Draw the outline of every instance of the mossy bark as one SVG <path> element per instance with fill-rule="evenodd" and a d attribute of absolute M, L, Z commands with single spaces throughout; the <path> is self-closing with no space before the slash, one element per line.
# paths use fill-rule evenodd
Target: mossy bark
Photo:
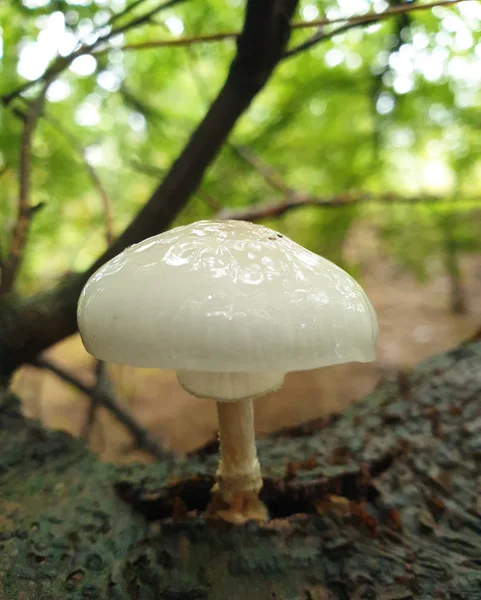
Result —
<path fill-rule="evenodd" d="M 229 600 L 404 600 L 481 600 L 481 342 L 474 342 L 426 362 L 406 377 L 384 383 L 340 418 L 311 424 L 259 440 L 258 446 L 265 477 L 263 497 L 274 519 L 265 523 L 249 523 L 241 527 L 203 518 L 216 465 L 215 443 L 181 461 L 167 455 L 161 464 L 118 467 L 100 462 L 79 442 L 62 433 L 45 431 L 38 423 L 21 418 L 16 399 L 5 393 L 0 400 L 0 600 L 73 600 L 89 598 L 120 600 L 188 599 Z"/>

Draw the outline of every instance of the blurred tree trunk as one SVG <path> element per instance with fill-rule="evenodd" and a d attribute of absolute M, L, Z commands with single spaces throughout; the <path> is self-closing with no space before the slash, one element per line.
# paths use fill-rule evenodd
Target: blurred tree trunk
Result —
<path fill-rule="evenodd" d="M 215 445 L 207 446 L 183 461 L 168 457 L 160 464 L 117 467 L 99 462 L 81 443 L 62 433 L 45 431 L 38 423 L 21 418 L 16 399 L 4 392 L 0 400 L 0 600 L 128 599 L 289 600 L 429 600 L 481 600 L 481 344 L 478 340 L 428 361 L 409 374 L 379 386 L 371 395 L 351 407 L 345 416 L 288 430 L 258 441 L 265 478 L 263 498 L 274 520 L 239 527 L 203 519 L 216 462 Z"/>

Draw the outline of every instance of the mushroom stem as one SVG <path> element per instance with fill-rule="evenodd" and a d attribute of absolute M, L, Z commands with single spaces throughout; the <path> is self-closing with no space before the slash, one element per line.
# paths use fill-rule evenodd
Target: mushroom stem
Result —
<path fill-rule="evenodd" d="M 223 500 L 230 504 L 239 493 L 257 494 L 262 486 L 262 480 L 255 442 L 254 417 L 252 399 L 248 398 L 237 402 L 217 402 L 217 408 L 219 427 L 220 451 L 220 461 L 217 475 L 219 487 Z"/>

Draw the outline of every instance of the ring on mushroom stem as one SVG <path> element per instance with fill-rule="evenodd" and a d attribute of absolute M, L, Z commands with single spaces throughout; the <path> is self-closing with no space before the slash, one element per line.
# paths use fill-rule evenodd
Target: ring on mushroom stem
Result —
<path fill-rule="evenodd" d="M 268 515 L 258 500 L 262 480 L 255 442 L 252 400 L 281 387 L 286 373 L 353 361 L 366 362 L 375 360 L 375 347 L 378 330 L 375 312 L 365 293 L 352 277 L 337 266 L 269 228 L 245 222 L 211 220 L 175 228 L 130 247 L 101 267 L 89 280 L 81 293 L 78 309 L 79 328 L 86 350 L 99 359 L 138 367 L 175 369 L 181 386 L 195 396 L 211 398 L 217 402 L 220 442 L 220 459 L 214 496 L 217 514 L 227 519 L 241 522 L 248 518 L 264 518 Z"/>

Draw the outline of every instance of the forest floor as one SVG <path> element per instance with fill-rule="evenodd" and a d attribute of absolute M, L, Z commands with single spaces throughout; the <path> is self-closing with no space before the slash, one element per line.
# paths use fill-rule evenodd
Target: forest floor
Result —
<path fill-rule="evenodd" d="M 351 364 L 288 375 L 283 389 L 255 402 L 257 431 L 261 434 L 339 411 L 371 390 L 381 378 L 412 367 L 427 357 L 451 348 L 472 335 L 481 326 L 481 256 L 464 257 L 461 262 L 463 284 L 468 310 L 467 315 L 452 315 L 449 308 L 449 281 L 440 264 L 432 264 L 430 281 L 421 283 L 386 256 L 374 233 L 365 227 L 360 227 L 351 235 L 346 248 L 348 258 L 359 266 L 361 281 L 377 311 L 380 329 L 377 363 L 371 364 Z M 111 372 L 118 396 L 134 417 L 166 445 L 180 451 L 190 451 L 214 436 L 216 427 L 215 402 L 192 398 L 179 387 L 174 373 L 166 371 L 135 370 L 127 367 L 113 366 Z M 88 410 L 88 400 L 50 374 L 30 368 L 22 368 L 14 379 L 14 388 L 23 400 L 25 414 L 42 420 L 50 428 L 65 429 L 78 436 L 82 431 Z M 128 462 L 149 459 L 144 453 L 135 450 L 129 437 L 112 416 L 100 408 L 89 434 L 89 446 L 107 461 Z M 92 382 L 92 360 L 83 349 L 79 337 L 75 336 L 47 352 L 50 359 L 72 371 L 86 382 Z"/>

